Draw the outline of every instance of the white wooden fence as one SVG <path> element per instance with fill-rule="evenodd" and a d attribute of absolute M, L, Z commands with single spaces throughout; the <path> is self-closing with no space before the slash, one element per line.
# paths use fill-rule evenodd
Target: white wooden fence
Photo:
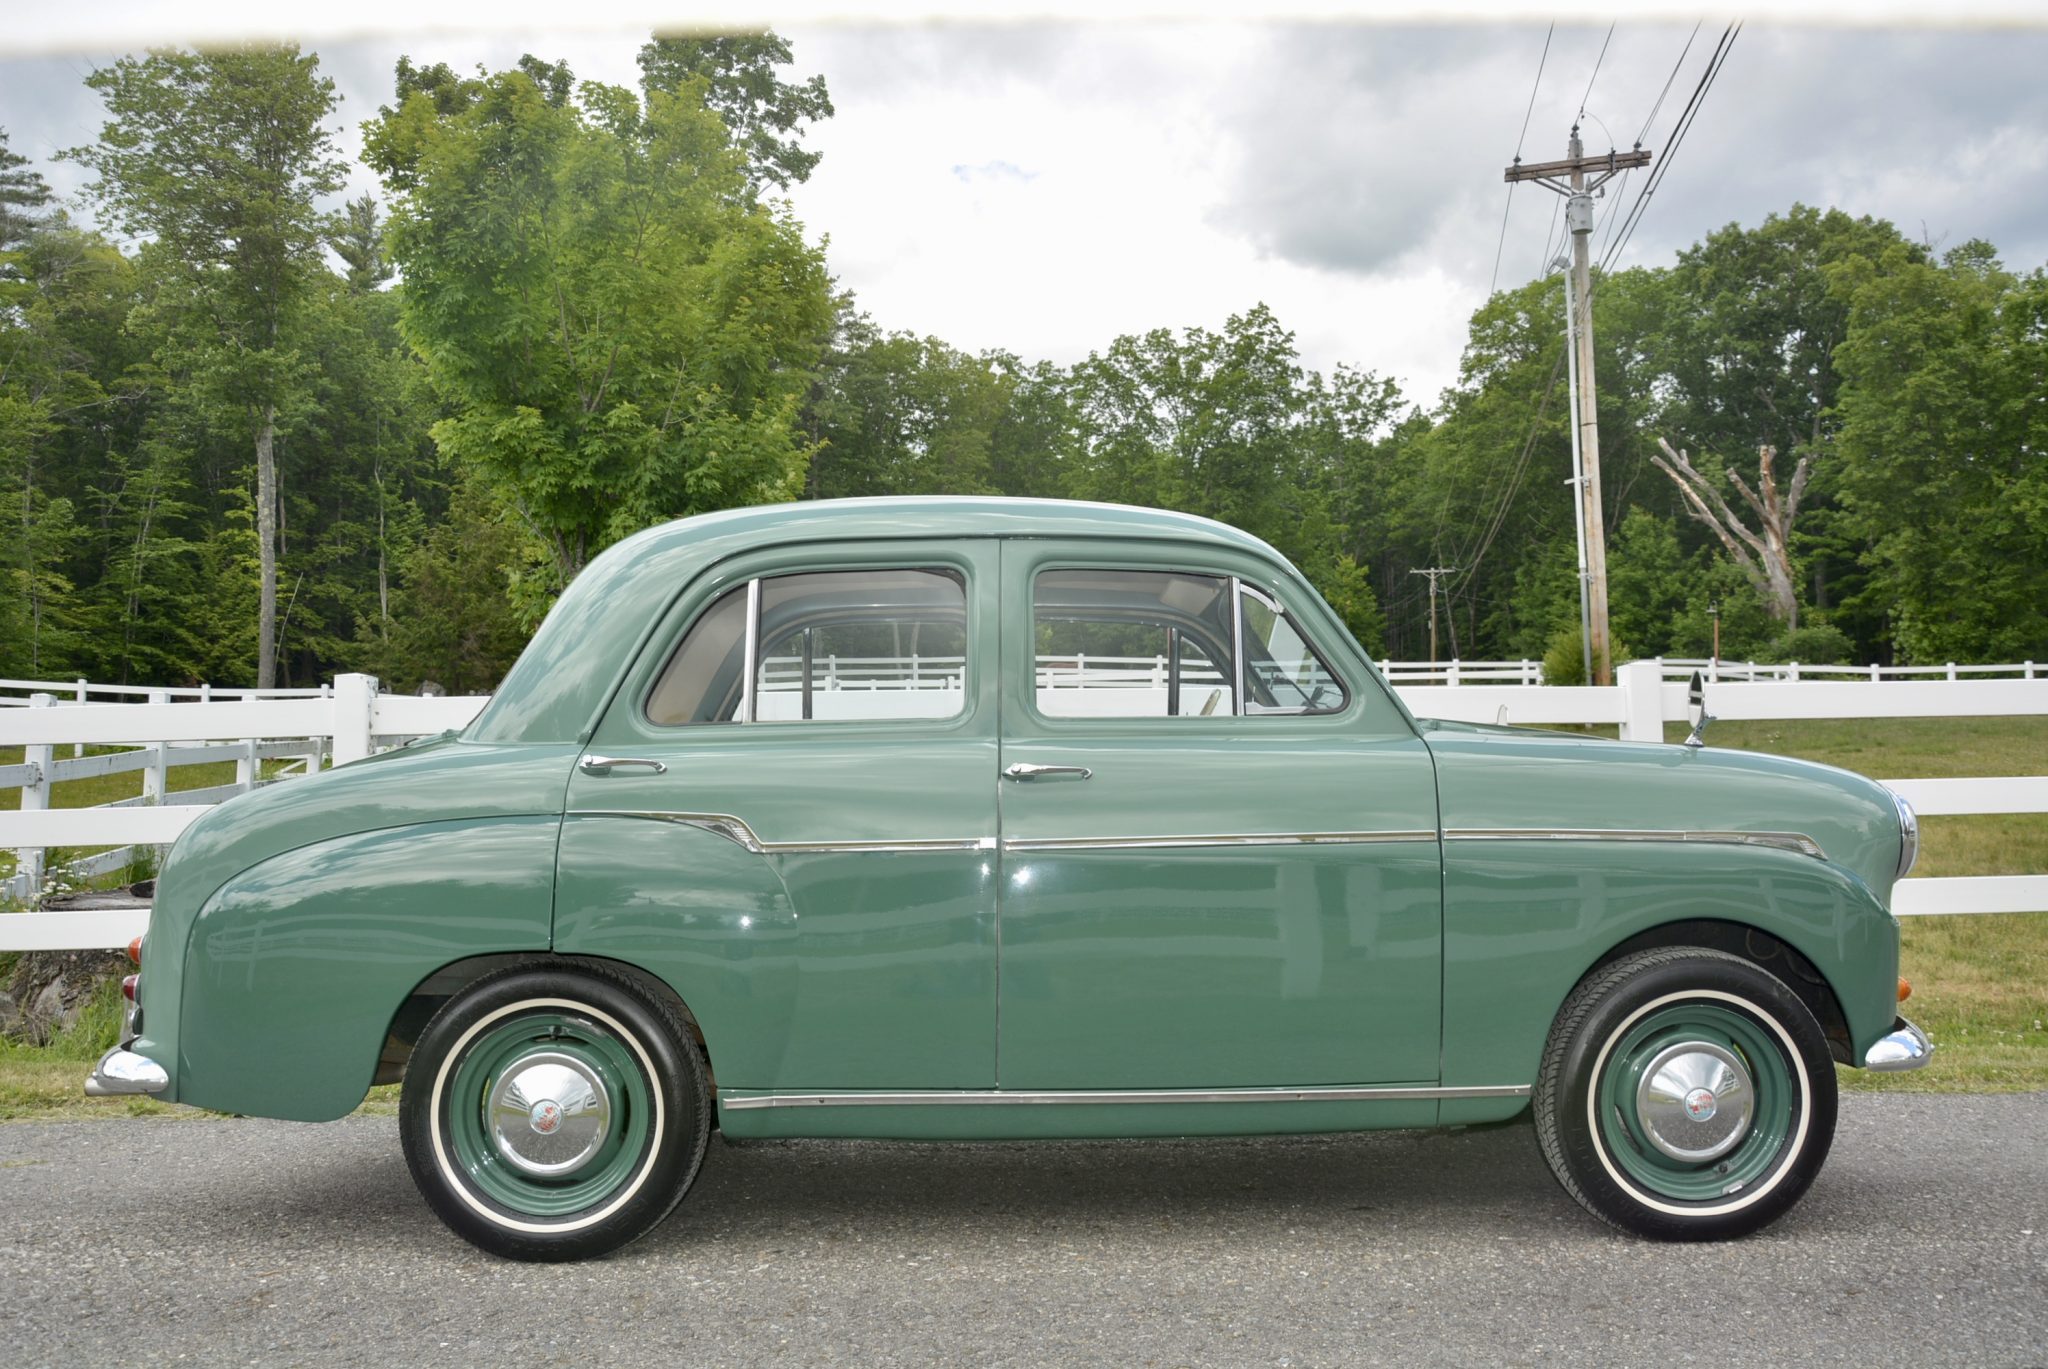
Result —
<path fill-rule="evenodd" d="M 314 769 L 323 755 L 339 765 L 405 739 L 465 725 L 485 702 L 482 697 L 423 698 L 379 693 L 372 677 L 344 674 L 326 691 L 223 699 L 224 691 L 140 691 L 147 703 L 79 705 L 70 686 L 61 700 L 48 690 L 0 713 L 0 747 L 24 746 L 22 763 L 0 767 L 0 788 L 20 788 L 20 810 L 0 812 L 0 848 L 20 848 L 24 876 L 14 886 L 27 894 L 38 889 L 44 848 L 165 846 L 208 805 L 259 783 L 262 759 L 295 756 Z M 2048 678 L 2004 678 L 1722 682 L 1708 692 L 1708 709 L 1721 719 L 1843 719 L 2048 715 Z M 1557 687 L 1481 682 L 1467 672 L 1454 682 L 1400 685 L 1403 700 L 1420 716 L 1477 722 L 1615 724 L 1627 740 L 1662 741 L 1665 723 L 1688 721 L 1687 685 L 1673 662 L 1643 661 L 1622 666 L 1614 687 Z M 1908 879 L 1895 890 L 1894 910 L 1900 914 L 2048 911 L 2048 872 L 2024 875 Z M 1923 815 L 2048 813 L 2048 776 L 1886 781 Z M 0 915 L 0 951 L 124 945 L 147 920 L 140 910 Z M 51 785 L 61 780 L 136 769 L 143 771 L 144 793 L 136 799 L 96 808 L 52 808 Z M 237 767 L 234 783 L 203 790 L 171 790 L 167 775 L 174 765 L 233 759 Z M 58 761 L 55 752 L 85 745 L 136 747 L 126 752 Z"/>
<path fill-rule="evenodd" d="M 1688 680 L 1696 670 L 1710 682 L 1744 682 L 1822 680 L 1890 681 L 1920 679 L 1958 679 L 1984 677 L 2048 678 L 2048 663 L 1956 664 L 1913 666 L 1865 666 L 1798 663 L 1762 663 L 1702 658 L 1654 658 L 1664 677 Z M 1380 669 L 1394 685 L 1510 682 L 1531 685 L 1544 684 L 1544 665 L 1539 660 L 1499 661 L 1453 661 L 1444 662 L 1381 662 Z"/>

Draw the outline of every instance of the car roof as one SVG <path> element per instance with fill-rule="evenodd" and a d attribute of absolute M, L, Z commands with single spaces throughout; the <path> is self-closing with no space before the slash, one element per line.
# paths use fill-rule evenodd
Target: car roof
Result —
<path fill-rule="evenodd" d="M 596 556 L 566 589 L 465 737 L 476 742 L 568 743 L 582 739 L 627 664 L 669 600 L 707 568 L 739 553 L 770 545 L 822 541 L 980 537 L 1053 537 L 1170 540 L 1233 548 L 1286 564 L 1268 543 L 1229 525 L 1188 514 L 1106 503 L 1001 497 L 907 496 L 813 501 L 733 509 L 667 522 L 634 534 Z"/>
<path fill-rule="evenodd" d="M 1109 503 L 1053 499 L 964 496 L 898 496 L 894 497 L 833 499 L 740 508 L 680 519 L 644 530 L 621 544 L 644 552 L 678 539 L 695 541 L 742 533 L 755 537 L 771 532 L 786 541 L 876 537 L 890 538 L 1099 536 L 1146 537 L 1205 542 L 1276 555 L 1267 543 L 1228 524 L 1186 513 Z"/>

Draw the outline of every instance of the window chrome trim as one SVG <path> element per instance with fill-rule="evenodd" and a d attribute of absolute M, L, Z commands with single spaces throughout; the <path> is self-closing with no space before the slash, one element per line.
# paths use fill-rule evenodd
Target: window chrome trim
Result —
<path fill-rule="evenodd" d="M 696 828 L 721 836 L 757 855 L 828 853 L 899 853 L 995 850 L 995 837 L 916 839 L 881 839 L 771 842 L 761 840 L 748 823 L 736 815 L 658 810 L 597 809 L 569 809 L 565 817 L 617 817 L 664 822 Z"/>
<path fill-rule="evenodd" d="M 1016 838 L 1002 840 L 1001 847 L 1006 852 L 1028 852 L 1074 850 L 1166 849 L 1293 845 L 1346 845 L 1436 841 L 1439 833 L 1433 829 L 1371 831 L 1162 835 L 1157 836 Z"/>
<path fill-rule="evenodd" d="M 728 1110 L 829 1106 L 850 1107 L 890 1106 L 1021 1105 L 1029 1106 L 1384 1101 L 1405 1101 L 1529 1097 L 1533 1089 L 1530 1085 L 1453 1087 L 1396 1085 L 1194 1090 L 1014 1091 L 997 1090 L 864 1092 L 720 1096 L 719 1105 Z"/>
<path fill-rule="evenodd" d="M 1539 828 L 1473 829 L 1444 829 L 1444 841 L 1597 841 L 1738 845 L 1791 850 L 1821 860 L 1827 860 L 1824 850 L 1812 837 L 1796 832 L 1668 829 L 1555 829 Z"/>
<path fill-rule="evenodd" d="M 1231 588 L 1230 605 L 1234 684 L 1233 716 L 1246 716 L 1246 671 L 1243 647 L 1243 609 L 1242 605 L 1243 587 L 1240 578 L 1234 575 L 1230 579 Z"/>
<path fill-rule="evenodd" d="M 758 646 L 760 615 L 761 579 L 757 576 L 749 581 L 747 587 L 746 622 L 743 640 L 743 678 L 738 720 L 743 724 L 755 722 L 755 674 L 758 667 Z"/>

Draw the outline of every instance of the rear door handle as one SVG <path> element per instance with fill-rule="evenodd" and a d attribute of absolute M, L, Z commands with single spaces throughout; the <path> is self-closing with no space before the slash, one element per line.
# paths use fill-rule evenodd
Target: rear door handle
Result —
<path fill-rule="evenodd" d="M 1090 778 L 1093 772 L 1089 768 L 1080 766 L 1042 765 L 1019 762 L 1006 767 L 1002 773 L 1005 778 L 1015 781 L 1033 781 L 1043 779 L 1060 779 L 1083 780 Z"/>
<path fill-rule="evenodd" d="M 579 767 L 587 774 L 598 776 L 608 775 L 614 767 L 625 766 L 647 767 L 656 775 L 665 774 L 666 764 L 656 759 L 605 756 L 587 753 L 579 762 Z"/>

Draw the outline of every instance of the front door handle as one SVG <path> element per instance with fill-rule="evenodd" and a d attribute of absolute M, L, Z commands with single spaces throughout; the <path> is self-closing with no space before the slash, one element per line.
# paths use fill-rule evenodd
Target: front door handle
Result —
<path fill-rule="evenodd" d="M 647 767 L 656 775 L 665 774 L 666 764 L 656 759 L 605 756 L 587 753 L 579 762 L 579 767 L 587 774 L 598 776 L 608 775 L 614 767 L 623 766 Z"/>
<path fill-rule="evenodd" d="M 1020 762 L 1010 765 L 1002 772 L 1005 778 L 1015 781 L 1031 781 L 1043 779 L 1061 779 L 1084 780 L 1092 776 L 1090 768 L 1079 766 L 1041 765 Z"/>

